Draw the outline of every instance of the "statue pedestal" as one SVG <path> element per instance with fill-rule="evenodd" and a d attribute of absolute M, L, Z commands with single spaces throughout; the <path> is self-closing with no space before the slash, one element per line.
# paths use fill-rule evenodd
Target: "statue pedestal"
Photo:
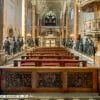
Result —
<path fill-rule="evenodd" d="M 100 67 L 100 52 L 99 50 L 96 54 L 95 59 L 95 63 L 97 67 Z"/>
<path fill-rule="evenodd" d="M 98 39 L 97 44 L 97 51 L 95 55 L 95 63 L 97 67 L 100 67 L 100 39 Z"/>
<path fill-rule="evenodd" d="M 5 59 L 5 52 L 4 51 L 0 51 L 0 66 L 4 64 L 5 64 L 6 60 Z"/>

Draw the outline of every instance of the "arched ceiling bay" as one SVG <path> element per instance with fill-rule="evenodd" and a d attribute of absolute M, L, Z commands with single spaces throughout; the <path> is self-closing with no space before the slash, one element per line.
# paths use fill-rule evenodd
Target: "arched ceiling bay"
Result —
<path fill-rule="evenodd" d="M 65 12 L 67 3 L 66 4 L 67 0 L 32 0 L 33 5 L 36 5 L 36 9 L 38 14 L 39 14 L 40 18 L 41 18 L 47 13 L 50 11 L 54 12 L 58 17 L 62 17 L 62 16 L 64 13 Z"/>

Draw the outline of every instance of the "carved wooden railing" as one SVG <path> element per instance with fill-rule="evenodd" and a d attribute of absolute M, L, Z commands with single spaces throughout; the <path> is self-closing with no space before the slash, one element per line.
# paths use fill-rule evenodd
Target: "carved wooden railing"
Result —
<path fill-rule="evenodd" d="M 35 68 L 35 67 L 33 68 L 1 68 L 0 71 L 0 89 L 1 93 L 12 93 L 25 92 L 23 93 L 30 92 L 96 92 L 100 93 L 100 69 L 96 68 L 81 68 L 77 67 L 69 68 L 62 68 L 58 67 L 58 68 L 53 67 L 51 68 L 42 67 Z"/>
<path fill-rule="evenodd" d="M 78 0 L 78 1 L 80 5 L 80 7 L 84 7 L 85 5 L 95 2 L 100 2 L 100 0 Z"/>

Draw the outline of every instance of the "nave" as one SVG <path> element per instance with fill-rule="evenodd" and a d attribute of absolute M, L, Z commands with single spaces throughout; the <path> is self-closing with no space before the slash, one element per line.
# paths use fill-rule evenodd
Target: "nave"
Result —
<path fill-rule="evenodd" d="M 5 100 L 27 100 L 58 100 L 96 100 L 100 99 L 100 0 L 0 0 L 0 100 L 4 99 Z"/>
<path fill-rule="evenodd" d="M 99 96 L 99 85 L 100 79 L 98 75 L 99 68 L 94 68 L 94 63 L 93 61 L 90 65 L 89 60 L 87 61 L 83 60 L 85 58 L 81 56 L 81 58 L 77 55 L 71 52 L 68 51 L 71 49 L 66 49 L 63 47 L 45 47 L 43 48 L 36 48 L 29 50 L 23 54 L 19 56 L 15 59 L 13 60 L 13 64 L 8 64 L 12 62 L 10 61 L 7 65 L 3 65 L 6 67 L 1 68 L 1 80 L 1 93 L 3 94 L 8 93 L 6 94 L 12 94 L 12 99 L 13 97 L 14 99 L 13 94 L 15 94 L 16 100 L 22 97 L 25 100 L 32 100 L 28 98 L 32 98 L 38 100 L 60 100 L 58 99 L 64 100 L 68 99 L 69 100 L 86 100 L 98 100 Z M 6 98 L 10 98 L 9 95 L 6 95 Z M 51 93 L 53 92 L 61 92 L 59 93 Z M 35 95 L 39 95 L 39 99 L 37 96 Z M 50 93 L 46 94 L 48 93 L 46 92 L 52 92 Z M 43 95 L 42 92 L 45 92 Z M 2 96 L 3 97 L 5 95 L 2 95 Z M 28 92 L 27 94 L 25 93 Z M 42 96 L 44 95 L 45 97 Z M 92 67 L 91 65 L 92 63 Z M 67 81 L 66 79 L 67 77 Z M 79 95 L 80 93 L 80 97 Z M 53 94 L 53 98 L 52 96 Z"/>

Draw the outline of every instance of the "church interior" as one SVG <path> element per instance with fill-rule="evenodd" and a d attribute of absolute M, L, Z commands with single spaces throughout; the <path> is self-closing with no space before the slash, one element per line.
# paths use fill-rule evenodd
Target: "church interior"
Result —
<path fill-rule="evenodd" d="M 0 100 L 100 100 L 100 0 L 0 0 L 0 59 Z"/>

